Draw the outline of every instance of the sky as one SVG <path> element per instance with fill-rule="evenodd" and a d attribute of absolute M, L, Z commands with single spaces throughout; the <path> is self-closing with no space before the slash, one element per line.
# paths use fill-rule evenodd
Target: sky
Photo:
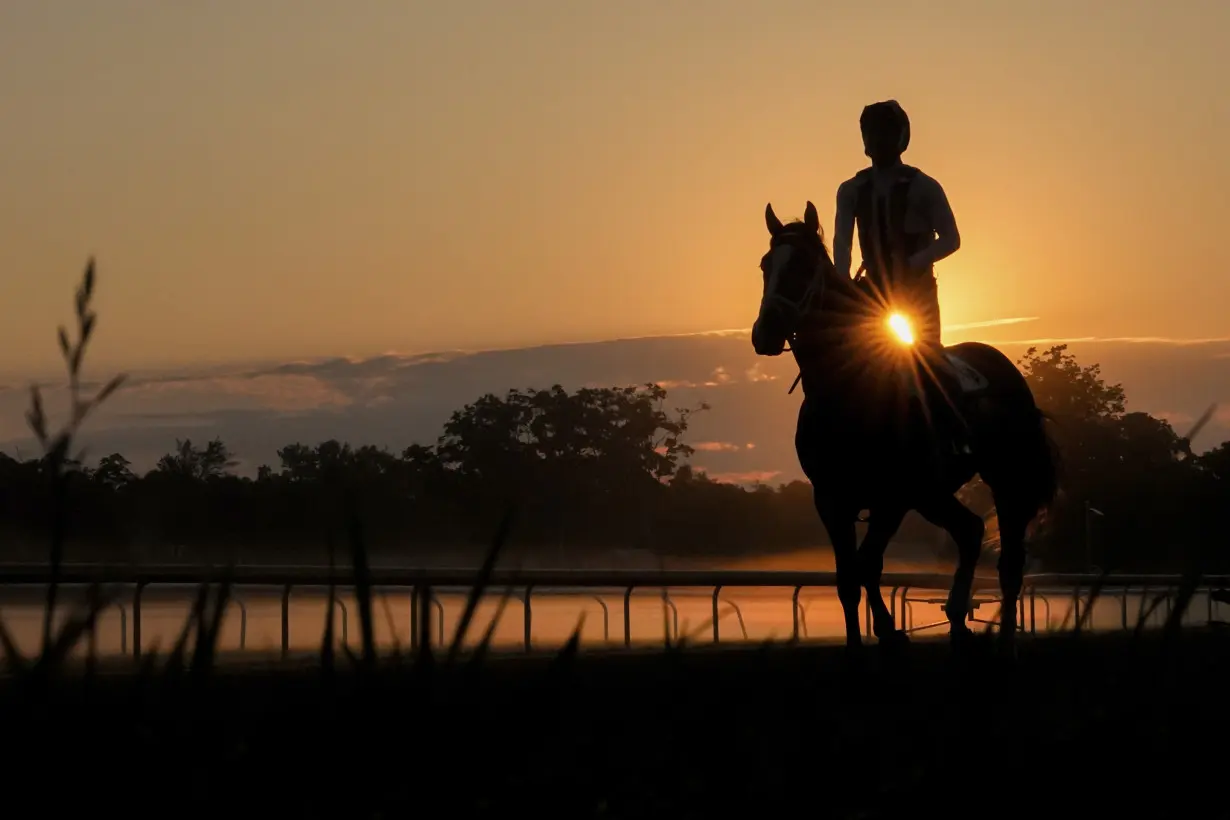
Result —
<path fill-rule="evenodd" d="M 10 387 L 57 369 L 54 326 L 71 318 L 71 295 L 87 256 L 98 258 L 100 324 L 90 362 L 99 371 L 170 372 L 201 386 L 198 404 L 221 407 L 231 395 L 211 373 L 252 374 L 294 362 L 520 348 L 540 349 L 525 371 L 545 384 L 555 344 L 748 328 L 758 307 L 767 200 L 785 217 L 814 201 L 831 227 L 836 186 L 865 165 L 856 121 L 864 104 L 892 96 L 908 110 L 914 127 L 907 159 L 942 182 L 961 228 L 963 248 L 938 266 L 946 340 L 1088 339 L 1140 381 L 1135 391 L 1151 396 L 1175 378 L 1174 364 L 1151 370 L 1141 362 L 1178 354 L 1209 392 L 1221 392 L 1230 280 L 1224 273 L 1224 226 L 1230 223 L 1230 98 L 1223 91 L 1230 6 L 1193 0 L 1041 0 L 1035 3 L 620 0 L 473 0 L 469 3 L 288 0 L 195 4 L 129 0 L 10 0 L 0 5 L 0 274 L 0 371 Z M 260 401 L 326 411 L 337 396 L 301 382 Z M 139 403 L 140 390 L 128 399 L 137 416 L 165 412 Z M 647 358 L 632 379 L 653 378 L 653 357 Z M 1159 392 L 1155 412 L 1180 412 Z"/>

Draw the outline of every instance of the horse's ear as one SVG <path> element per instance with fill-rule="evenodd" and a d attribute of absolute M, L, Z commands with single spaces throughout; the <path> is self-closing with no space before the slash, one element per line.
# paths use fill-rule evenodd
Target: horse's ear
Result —
<path fill-rule="evenodd" d="M 811 201 L 807 201 L 804 216 L 804 222 L 809 231 L 818 232 L 820 227 L 818 213 L 816 207 Z"/>
<path fill-rule="evenodd" d="M 771 203 L 766 205 L 765 214 L 766 225 L 770 234 L 774 236 L 783 229 L 783 225 L 774 212 Z"/>

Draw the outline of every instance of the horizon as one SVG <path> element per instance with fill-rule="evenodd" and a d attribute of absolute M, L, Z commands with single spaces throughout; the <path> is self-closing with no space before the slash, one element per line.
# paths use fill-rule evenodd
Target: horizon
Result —
<path fill-rule="evenodd" d="M 609 7 L 540 0 L 514 8 L 489 0 L 461 6 L 369 2 L 340 7 L 322 0 L 192 8 L 119 1 L 103 9 L 81 1 L 0 8 L 0 97 L 10 105 L 0 145 L 0 243 L 10 255 L 0 294 L 14 309 L 0 330 L 0 445 L 16 446 L 27 383 L 61 381 L 54 335 L 86 257 L 97 259 L 99 324 L 87 374 L 133 373 L 108 423 L 157 425 L 140 446 L 213 428 L 259 459 L 279 411 L 316 416 L 302 430 L 317 436 L 332 417 L 336 439 L 356 440 L 362 401 L 391 401 L 406 417 L 373 416 L 384 439 L 419 440 L 449 404 L 518 386 L 659 381 L 704 386 L 721 367 L 723 385 L 756 367 L 784 378 L 781 362 L 751 362 L 743 335 L 761 296 L 756 261 L 765 250 L 764 202 L 789 218 L 814 201 L 829 237 L 837 185 L 866 165 L 856 123 L 863 104 L 895 97 L 912 117 L 912 142 L 904 160 L 941 180 L 960 225 L 963 248 L 937 265 L 946 342 L 987 341 L 1016 359 L 1023 348 L 1069 342 L 1083 363 L 1104 362 L 1109 381 L 1124 381 L 1133 406 L 1181 424 L 1230 399 L 1230 284 L 1208 272 L 1219 226 L 1230 220 L 1230 165 L 1219 150 L 1230 138 L 1230 102 L 1216 84 L 1230 7 L 1124 0 L 1111 23 L 1095 0 L 992 7 L 963 1 L 932 10 L 904 2 L 836 9 L 787 0 L 758 5 L 716 0 L 701 15 L 640 0 Z M 748 393 L 705 442 L 766 441 L 792 403 Z M 852 70 L 830 88 L 791 81 L 858 64 L 863 30 L 875 30 L 894 54 L 927 53 L 927 72 L 903 60 Z M 397 369 L 415 359 L 471 360 L 499 353 L 516 366 L 503 372 L 434 368 L 436 399 L 412 396 L 416 380 Z M 739 469 L 792 472 L 795 460 L 780 452 L 773 464 Z M 618 360 L 611 346 L 644 344 L 641 360 Z M 1221 412 L 1205 436 L 1230 436 L 1230 414 Z M 728 339 L 716 360 L 695 339 Z"/>
<path fill-rule="evenodd" d="M 745 327 L 754 316 L 760 288 L 754 265 L 767 244 L 761 212 L 767 200 L 786 216 L 815 201 L 829 234 L 836 186 L 865 165 L 856 120 L 865 103 L 895 96 L 912 116 L 914 137 L 906 159 L 941 180 L 957 215 L 964 247 L 938 266 L 944 318 L 951 327 L 1030 319 L 1032 338 L 1221 338 L 1227 329 L 1219 308 L 1230 292 L 1205 270 L 1230 207 L 1222 193 L 1230 173 L 1219 149 L 1230 136 L 1230 106 L 1215 84 L 1230 8 L 1123 2 L 1111 26 L 1094 0 L 993 7 L 961 2 L 927 10 L 906 2 L 837 10 L 788 0 L 752 7 L 730 0 L 711 3 L 703 16 L 639 0 L 610 8 L 541 0 L 514 9 L 490 0 L 459 7 L 371 2 L 341 7 L 319 0 L 236 7 L 159 7 L 123 0 L 102 10 L 89 3 L 17 4 L 0 10 L 0 94 L 11 106 L 0 141 L 0 240 L 14 274 L 0 284 L 6 303 L 23 305 L 0 330 L 0 373 L 42 373 L 54 367 L 55 344 L 37 344 L 68 312 L 65 291 L 90 253 L 100 261 L 102 328 L 94 364 L 125 370 L 377 355 L 386 350 L 504 349 Z M 890 44 L 927 43 L 929 71 L 891 63 L 848 74 L 845 84 L 817 93 L 784 80 L 786 52 L 791 76 L 827 76 L 833 65 L 853 65 L 863 38 L 824 35 L 871 27 Z M 1158 210 L 1154 203 L 1183 201 L 1183 209 Z M 1194 167 L 1193 154 L 1218 158 Z"/>
<path fill-rule="evenodd" d="M 743 484 L 787 482 L 801 477 L 790 434 L 799 396 L 786 394 L 796 369 L 789 355 L 767 360 L 754 354 L 746 337 L 735 331 L 470 352 L 360 358 L 327 357 L 318 360 L 139 374 L 117 392 L 86 427 L 82 438 L 94 459 L 118 450 L 144 470 L 182 438 L 199 444 L 218 435 L 240 459 L 239 474 L 252 475 L 260 464 L 277 465 L 275 449 L 296 442 L 312 445 L 330 439 L 399 450 L 411 444 L 434 444 L 449 414 L 488 393 L 503 396 L 509 389 L 546 388 L 558 383 L 568 390 L 656 383 L 668 389 L 670 407 L 707 402 L 712 409 L 694 418 L 686 440 L 698 450 L 688 461 L 717 480 Z M 1108 383 L 1124 383 L 1130 411 L 1145 411 L 1170 423 L 1181 436 L 1217 396 L 1230 395 L 1230 341 L 1146 340 L 1114 341 L 1074 341 L 1069 349 L 1083 365 L 1099 363 Z M 36 447 L 22 419 L 29 393 L 17 386 L 0 389 L 0 451 L 32 455 Z M 1192 447 L 1203 452 L 1230 438 L 1230 408 L 1222 405 Z M 51 387 L 45 397 L 53 419 L 63 411 L 64 390 Z M 1014 361 L 1039 339 L 1000 345 Z M 99 372 L 87 363 L 87 378 Z"/>

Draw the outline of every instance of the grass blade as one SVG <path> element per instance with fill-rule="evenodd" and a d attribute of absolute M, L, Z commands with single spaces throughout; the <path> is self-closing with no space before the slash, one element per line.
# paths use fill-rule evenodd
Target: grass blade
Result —
<path fill-rule="evenodd" d="M 418 654 L 416 662 L 425 665 L 430 665 L 433 659 L 432 646 L 432 635 L 433 595 L 431 586 L 426 584 L 419 587 L 416 602 L 418 609 L 417 623 L 419 632 L 417 637 L 418 643 Z"/>
<path fill-rule="evenodd" d="M 386 621 L 386 625 L 389 629 L 392 645 L 392 654 L 394 658 L 401 658 L 402 648 L 396 630 L 396 624 L 387 595 L 381 594 L 379 597 Z"/>
<path fill-rule="evenodd" d="M 473 665 L 479 665 L 488 653 L 498 626 L 501 621 L 507 605 L 513 594 L 515 587 L 510 585 L 505 590 L 497 603 L 497 608 L 483 635 L 482 639 L 477 647 L 473 657 Z"/>
<path fill-rule="evenodd" d="M 92 631 L 102 611 L 112 605 L 117 595 L 114 589 L 107 595 L 102 594 L 98 585 L 94 584 L 89 589 L 86 610 L 70 617 L 60 630 L 53 643 L 46 648 L 35 667 L 45 672 L 63 663 L 82 638 Z"/>
<path fill-rule="evenodd" d="M 352 491 L 347 490 L 345 497 L 347 527 L 351 551 L 354 581 L 354 591 L 361 636 L 362 659 L 364 666 L 373 667 L 376 659 L 372 602 L 371 575 L 366 542 L 356 500 Z"/>
<path fill-rule="evenodd" d="M 212 603 L 212 609 L 207 620 L 198 620 L 197 639 L 193 655 L 191 674 L 196 679 L 202 678 L 211 672 L 216 661 L 223 620 L 231 598 L 232 589 L 228 573 L 220 582 Z"/>
<path fill-rule="evenodd" d="M 320 652 L 322 669 L 326 675 L 330 675 L 334 670 L 335 662 L 335 610 L 337 600 L 336 596 L 335 567 L 335 542 L 330 532 L 327 542 L 329 581 L 327 589 L 325 621 Z"/>
<path fill-rule="evenodd" d="M 447 654 L 447 663 L 453 663 L 463 644 L 465 636 L 479 604 L 486 589 L 489 585 L 492 574 L 507 540 L 514 518 L 514 509 L 510 508 L 505 514 L 501 521 L 494 538 L 469 594 Z"/>
<path fill-rule="evenodd" d="M 188 643 L 197 626 L 203 618 L 208 602 L 208 586 L 205 582 L 199 586 L 197 597 L 167 660 L 167 669 L 173 673 L 178 673 L 184 669 Z"/>
<path fill-rule="evenodd" d="M 2 618 L 0 618 L 0 648 L 3 648 L 5 655 L 5 666 L 10 673 L 18 676 L 25 672 L 29 663 L 20 651 Z"/>

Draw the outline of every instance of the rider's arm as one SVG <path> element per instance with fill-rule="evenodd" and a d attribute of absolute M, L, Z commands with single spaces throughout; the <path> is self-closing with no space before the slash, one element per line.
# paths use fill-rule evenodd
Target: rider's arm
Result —
<path fill-rule="evenodd" d="M 840 185 L 837 192 L 835 227 L 833 239 L 833 259 L 836 272 L 849 278 L 851 266 L 853 236 L 857 195 L 857 188 L 853 180 L 848 180 Z"/>
<path fill-rule="evenodd" d="M 929 177 L 923 176 L 918 181 L 923 184 L 924 207 L 930 218 L 931 224 L 937 235 L 937 239 L 909 260 L 910 268 L 927 268 L 950 255 L 960 248 L 960 236 L 951 207 L 942 186 L 935 180 Z"/>

